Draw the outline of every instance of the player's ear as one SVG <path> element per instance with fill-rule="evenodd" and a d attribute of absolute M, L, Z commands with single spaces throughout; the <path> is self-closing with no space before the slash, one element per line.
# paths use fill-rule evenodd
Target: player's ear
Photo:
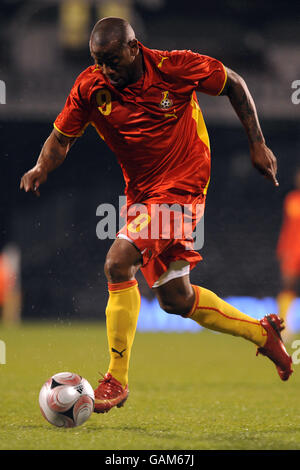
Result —
<path fill-rule="evenodd" d="M 129 49 L 130 47 L 130 52 L 132 56 L 137 56 L 139 51 L 138 43 L 137 39 L 133 39 L 128 42 Z"/>

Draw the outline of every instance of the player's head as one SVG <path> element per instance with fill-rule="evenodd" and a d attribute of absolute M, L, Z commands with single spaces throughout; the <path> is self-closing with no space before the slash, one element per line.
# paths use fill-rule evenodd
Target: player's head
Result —
<path fill-rule="evenodd" d="M 136 71 L 136 58 L 139 53 L 138 43 L 131 25 L 124 19 L 113 17 L 109 17 L 101 19 L 97 22 L 92 31 L 89 44 L 91 54 L 97 64 L 101 67 L 104 74 L 112 84 L 114 86 L 121 89 L 125 87 L 133 81 Z"/>

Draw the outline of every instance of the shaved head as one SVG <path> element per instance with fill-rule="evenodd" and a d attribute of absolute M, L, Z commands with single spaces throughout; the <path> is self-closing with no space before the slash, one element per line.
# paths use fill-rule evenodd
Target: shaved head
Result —
<path fill-rule="evenodd" d="M 138 80 L 143 73 L 143 60 L 140 53 L 138 43 L 133 29 L 127 21 L 121 18 L 113 17 L 108 17 L 102 19 L 97 22 L 92 31 L 90 38 L 90 52 L 96 64 L 100 66 L 103 74 L 115 88 L 121 89 Z"/>
<path fill-rule="evenodd" d="M 121 47 L 128 44 L 131 41 L 135 39 L 135 34 L 133 29 L 129 23 L 125 20 L 121 18 L 113 17 L 109 17 L 101 19 L 97 22 L 92 31 L 90 41 L 90 46 L 100 48 L 106 47 L 112 43 L 117 44 Z"/>

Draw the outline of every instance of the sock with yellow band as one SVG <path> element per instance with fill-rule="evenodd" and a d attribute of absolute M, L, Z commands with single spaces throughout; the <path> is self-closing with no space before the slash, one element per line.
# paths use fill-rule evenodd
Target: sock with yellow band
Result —
<path fill-rule="evenodd" d="M 242 337 L 252 342 L 261 347 L 266 343 L 267 335 L 266 331 L 262 326 L 259 321 L 241 312 L 231 305 L 224 301 L 211 291 L 199 286 L 193 286 L 195 293 L 195 300 L 193 308 L 187 317 L 192 319 L 202 326 L 206 328 L 220 332 Z"/>
<path fill-rule="evenodd" d="M 114 284 L 108 283 L 109 294 L 109 298 L 106 310 L 106 322 L 107 334 L 110 356 L 110 362 L 108 372 L 124 386 L 128 385 L 128 373 L 131 350 L 135 335 L 140 306 L 140 295 L 137 280 L 123 282 Z"/>

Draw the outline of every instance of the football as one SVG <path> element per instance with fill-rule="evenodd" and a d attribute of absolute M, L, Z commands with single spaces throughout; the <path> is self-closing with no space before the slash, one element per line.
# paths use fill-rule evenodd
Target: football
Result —
<path fill-rule="evenodd" d="M 47 380 L 42 387 L 39 394 L 39 404 L 41 412 L 45 419 L 50 423 L 58 427 L 64 427 L 66 428 L 80 426 L 90 417 L 94 409 L 94 392 L 88 381 L 79 375 L 68 372 L 62 372 L 54 375 Z"/>

